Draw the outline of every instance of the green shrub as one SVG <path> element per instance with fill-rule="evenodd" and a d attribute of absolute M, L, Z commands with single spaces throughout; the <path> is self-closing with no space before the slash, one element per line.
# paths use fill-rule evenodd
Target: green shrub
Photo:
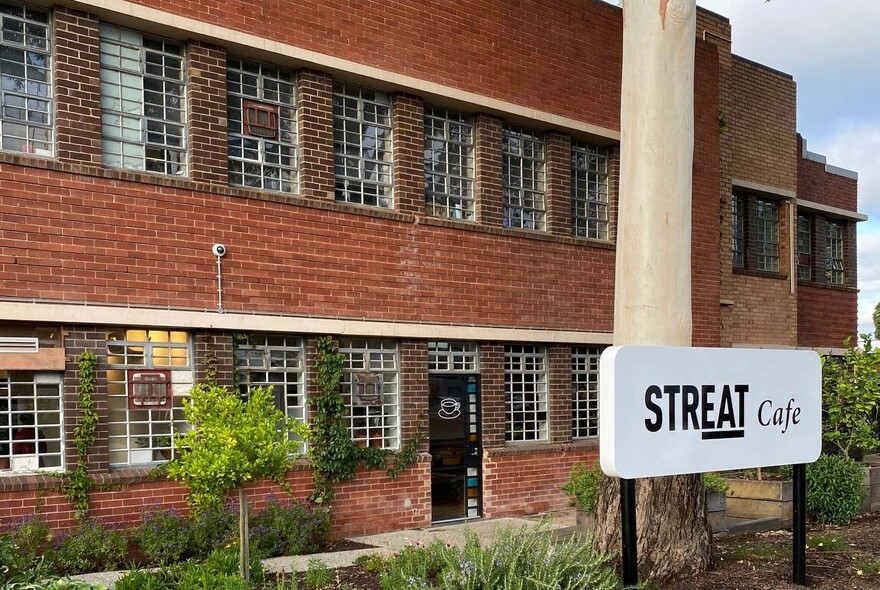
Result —
<path fill-rule="evenodd" d="M 880 440 L 875 429 L 877 410 L 880 403 L 880 380 L 877 368 L 880 363 L 880 350 L 872 347 L 870 335 L 864 334 L 862 338 L 862 348 L 853 346 L 849 337 L 845 342 L 847 350 L 843 358 L 828 356 L 822 357 L 823 433 L 823 439 L 827 448 L 831 448 L 843 455 L 860 458 L 864 453 L 869 453 L 880 447 Z"/>
<path fill-rule="evenodd" d="M 304 586 L 310 590 L 318 590 L 330 584 L 332 580 L 332 573 L 328 567 L 319 558 L 312 558 L 308 560 L 307 569 L 304 575 Z"/>
<path fill-rule="evenodd" d="M 186 556 L 190 542 L 191 534 L 191 529 L 189 521 L 174 510 L 167 510 L 155 509 L 143 513 L 141 522 L 132 532 L 132 537 L 148 563 L 155 565 L 167 565 L 181 560 Z"/>
<path fill-rule="evenodd" d="M 584 463 L 579 463 L 575 464 L 571 472 L 569 480 L 562 488 L 561 490 L 572 497 L 572 503 L 580 509 L 590 513 L 595 511 L 599 483 L 601 476 L 601 471 L 596 461 L 590 466 Z"/>
<path fill-rule="evenodd" d="M 93 584 L 77 580 L 72 580 L 68 578 L 56 578 L 44 579 L 32 582 L 11 582 L 4 586 L 4 590 L 105 590 L 103 586 L 99 584 Z"/>
<path fill-rule="evenodd" d="M 848 524 L 856 514 L 863 498 L 862 482 L 863 478 L 863 470 L 860 464 L 848 458 L 837 455 L 822 455 L 816 462 L 807 466 L 807 511 L 820 522 L 841 525 Z"/>
<path fill-rule="evenodd" d="M 235 542 L 238 536 L 238 507 L 236 503 L 230 502 L 225 506 L 213 506 L 200 511 L 190 518 L 190 554 L 198 559 L 205 559 L 217 546 L 225 546 Z"/>
<path fill-rule="evenodd" d="M 567 590 L 614 590 L 620 587 L 612 562 L 612 555 L 594 551 L 591 540 L 583 540 L 573 537 L 561 542 L 555 540 L 545 527 L 500 530 L 492 544 L 484 548 L 474 534 L 466 533 L 465 545 L 462 549 L 437 542 L 427 547 L 410 547 L 388 561 L 388 565 L 381 575 L 382 590 L 398 590 L 402 588 L 421 590 L 432 588 L 451 590 L 491 589 L 496 590 L 536 590 L 550 588 L 563 588 Z"/>
<path fill-rule="evenodd" d="M 12 575 L 32 569 L 43 554 L 47 552 L 52 545 L 53 533 L 49 526 L 37 515 L 31 515 L 5 529 L 4 536 L 11 545 L 11 553 L 9 561 L 4 563 L 8 570 L 7 575 Z"/>
<path fill-rule="evenodd" d="M 716 473 L 703 473 L 703 482 L 707 491 L 710 492 L 727 492 L 729 489 L 729 485 L 726 480 Z"/>
<path fill-rule="evenodd" d="M 261 557 L 273 557 L 285 555 L 299 555 L 318 552 L 326 544 L 330 528 L 330 515 L 329 511 L 306 502 L 286 502 L 270 499 L 265 509 L 251 518 L 250 539 L 252 551 Z"/>
<path fill-rule="evenodd" d="M 67 532 L 56 538 L 54 550 L 48 557 L 53 570 L 65 574 L 72 574 L 119 569 L 127 556 L 128 539 L 122 531 L 107 527 L 95 520 L 86 520 L 81 523 L 78 528 Z"/>
<path fill-rule="evenodd" d="M 114 590 L 166 590 L 168 587 L 166 583 L 165 577 L 162 572 L 143 570 L 132 570 L 114 583 Z"/>
<path fill-rule="evenodd" d="M 205 560 L 201 562 L 200 567 L 225 576 L 239 576 L 239 554 L 237 546 L 233 546 L 216 549 L 209 554 Z M 265 574 L 262 563 L 258 557 L 252 556 L 250 562 L 250 581 L 258 583 L 264 579 Z"/>

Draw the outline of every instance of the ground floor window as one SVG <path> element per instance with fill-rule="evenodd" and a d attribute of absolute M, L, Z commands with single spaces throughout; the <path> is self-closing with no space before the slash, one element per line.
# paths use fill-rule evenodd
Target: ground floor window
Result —
<path fill-rule="evenodd" d="M 271 387 L 277 408 L 289 417 L 303 421 L 307 418 L 305 410 L 306 404 L 304 382 L 304 352 L 302 338 L 297 336 L 277 335 L 248 335 L 245 340 L 236 346 L 235 360 L 238 377 L 237 382 L 240 395 L 245 398 L 252 387 Z"/>
<path fill-rule="evenodd" d="M 342 394 L 350 410 L 347 424 L 353 440 L 359 447 L 371 446 L 390 449 L 399 449 L 399 360 L 397 343 L 392 340 L 351 338 L 339 340 L 339 350 L 344 356 L 344 376 L 341 385 Z"/>
<path fill-rule="evenodd" d="M 61 390 L 61 374 L 24 371 L 0 371 L 0 472 L 15 472 L 63 469 L 63 440 Z"/>
<path fill-rule="evenodd" d="M 182 400 L 188 396 L 193 384 L 192 351 L 189 336 L 186 332 L 160 330 L 120 329 L 107 332 L 107 386 L 109 437 L 109 462 L 111 466 L 150 464 L 170 460 L 174 453 L 172 439 L 175 433 L 186 431 L 188 427 L 183 414 Z M 170 380 L 169 394 L 166 399 L 159 395 L 142 401 L 137 398 L 137 381 L 145 376 Z"/>
<path fill-rule="evenodd" d="M 517 345 L 505 345 L 504 369 L 506 418 L 505 437 L 507 441 L 525 441 L 548 440 L 548 388 L 546 348 L 538 345 Z"/>
<path fill-rule="evenodd" d="M 572 390 L 572 438 L 593 438 L 598 436 L 599 414 L 599 360 L 603 348 L 592 346 L 572 347 L 571 368 Z"/>

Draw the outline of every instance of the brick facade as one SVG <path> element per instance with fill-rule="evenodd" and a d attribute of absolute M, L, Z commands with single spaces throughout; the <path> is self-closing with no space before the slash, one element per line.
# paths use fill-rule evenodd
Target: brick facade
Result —
<path fill-rule="evenodd" d="M 64 6 L 53 9 L 58 158 L 0 152 L 0 300 L 46 305 L 113 306 L 120 311 L 106 322 L 121 326 L 131 310 L 170 310 L 200 315 L 186 326 L 164 326 L 190 334 L 196 382 L 215 372 L 218 384 L 234 385 L 234 329 L 221 329 L 227 316 L 346 320 L 332 335 L 341 339 L 352 325 L 374 329 L 373 336 L 391 339 L 400 325 L 431 327 L 432 339 L 444 340 L 446 328 L 505 330 L 547 350 L 547 441 L 507 443 L 504 338 L 479 335 L 483 515 L 491 517 L 564 508 L 569 502 L 559 489 L 576 461 L 592 461 L 599 451 L 596 440 L 571 440 L 571 339 L 580 334 L 580 346 L 607 343 L 612 333 L 620 151 L 614 137 L 619 124 L 622 17 L 619 9 L 597 1 L 527 2 L 520 6 L 428 6 L 412 0 L 385 3 L 385 23 L 371 17 L 376 6 L 273 3 L 257 14 L 221 1 L 208 7 L 194 0 L 136 0 L 132 8 L 151 7 L 263 39 L 250 49 L 198 31 L 181 31 L 159 21 L 142 27 L 186 42 L 188 177 L 175 177 L 101 167 L 99 17 Z M 840 287 L 792 282 L 791 221 L 797 198 L 848 211 L 856 209 L 855 180 L 819 169 L 816 161 L 803 157 L 795 133 L 795 86 L 790 77 L 730 54 L 730 22 L 700 9 L 696 45 L 692 252 L 693 344 L 700 346 L 747 344 L 833 346 L 855 326 L 855 223 L 846 229 L 847 286 Z M 297 194 L 227 186 L 226 55 L 244 55 L 296 71 Z M 92 494 L 92 515 L 130 523 L 152 504 L 184 507 L 184 490 L 172 482 L 151 479 L 146 467 L 110 469 L 105 325 L 82 325 L 73 311 L 52 326 L 65 332 L 64 431 L 69 442 L 76 424 L 76 357 L 87 349 L 99 355 L 96 398 L 100 422 L 88 471 L 105 488 Z M 393 210 L 335 201 L 333 81 L 354 82 L 392 95 Z M 393 482 L 378 471 L 363 472 L 337 490 L 333 533 L 351 535 L 429 525 L 432 517 L 431 463 L 425 441 L 419 461 Z M 474 222 L 425 215 L 424 106 L 449 107 L 474 118 Z M 502 128 L 509 124 L 541 132 L 546 140 L 547 232 L 503 228 Z M 779 273 L 738 272 L 732 268 L 731 196 L 743 182 L 781 193 Z M 584 141 L 608 147 L 609 241 L 573 237 L 571 213 L 571 141 Z M 397 337 L 399 401 L 397 417 L 401 443 L 429 430 L 427 337 Z M 0 524 L 38 509 L 57 528 L 72 526 L 74 516 L 49 475 L 0 475 Z M 316 334 L 303 329 L 306 397 L 315 395 Z M 297 498 L 312 491 L 308 465 L 300 464 L 288 476 Z M 219 307 L 215 243 L 225 243 L 228 253 L 222 260 L 223 309 Z M 258 510 L 274 486 L 260 482 L 248 489 Z M 423 96 L 404 83 L 415 78 L 431 87 Z M 345 61 L 381 69 L 375 80 Z M 137 28 L 138 10 L 119 21 Z M 72 444 L 65 445 L 67 466 L 76 459 Z M 445 19 L 428 19 L 428 11 L 445 11 Z M 823 244 L 815 240 L 817 272 Z M 111 7 L 100 17 L 115 23 Z M 827 213 L 815 212 L 818 227 Z"/>

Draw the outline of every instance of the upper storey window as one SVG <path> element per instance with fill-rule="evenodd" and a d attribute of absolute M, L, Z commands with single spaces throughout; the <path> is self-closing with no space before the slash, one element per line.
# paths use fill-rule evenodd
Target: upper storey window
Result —
<path fill-rule="evenodd" d="M 835 221 L 827 220 L 826 225 L 826 282 L 833 284 L 843 285 L 845 283 L 844 264 L 844 235 L 843 224 Z"/>
<path fill-rule="evenodd" d="M 576 236 L 602 240 L 609 240 L 608 187 L 608 149 L 582 142 L 573 142 L 571 154 L 571 192 L 573 231 Z"/>
<path fill-rule="evenodd" d="M 507 227 L 544 231 L 546 218 L 545 177 L 545 145 L 543 137 L 538 134 L 518 128 L 506 126 L 503 129 L 503 168 L 502 172 L 504 197 L 503 224 Z"/>
<path fill-rule="evenodd" d="M 244 186 L 291 193 L 297 193 L 297 138 L 295 80 L 293 73 L 267 64 L 231 58 L 227 63 L 228 134 L 229 180 L 230 185 Z"/>
<path fill-rule="evenodd" d="M 102 23 L 100 29 L 102 128 L 103 163 L 111 167 L 183 176 L 187 174 L 186 163 L 185 88 L 183 62 L 183 45 L 174 41 L 146 36 L 136 31 Z"/>
<path fill-rule="evenodd" d="M 388 94 L 338 82 L 334 87 L 333 99 L 335 174 L 335 200 L 384 208 L 393 208 L 392 184 L 391 99 Z"/>
<path fill-rule="evenodd" d="M 426 209 L 428 214 L 440 217 L 474 221 L 474 137 L 472 120 L 466 116 L 444 109 L 427 107 L 425 111 L 425 148 L 424 152 Z"/>
<path fill-rule="evenodd" d="M 732 200 L 732 247 L 734 268 L 748 268 L 761 271 L 778 273 L 780 269 L 780 247 L 779 202 L 760 198 L 746 194 L 735 194 Z"/>
<path fill-rule="evenodd" d="M 49 36 L 49 19 L 48 12 L 30 7 L 3 3 L 0 7 L 2 26 L 0 30 L 0 133 L 3 150 L 47 156 L 53 156 L 53 139 L 52 116 L 54 108 L 51 75 L 51 46 Z"/>
<path fill-rule="evenodd" d="M 797 267 L 798 279 L 808 281 L 812 280 L 812 221 L 810 217 L 798 215 L 798 221 L 797 233 Z"/>

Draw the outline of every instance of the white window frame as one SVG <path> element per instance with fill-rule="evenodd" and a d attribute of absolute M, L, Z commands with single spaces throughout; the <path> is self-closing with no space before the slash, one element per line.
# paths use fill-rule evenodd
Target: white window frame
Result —
<path fill-rule="evenodd" d="M 844 224 L 835 220 L 826 219 L 826 272 L 825 274 L 826 282 L 830 284 L 841 285 L 845 285 L 844 244 Z"/>
<path fill-rule="evenodd" d="M 572 439 L 590 439 L 598 437 L 599 433 L 599 360 L 604 347 L 598 346 L 576 346 L 571 349 L 572 410 Z"/>
<path fill-rule="evenodd" d="M 456 373 L 463 374 L 474 374 L 479 373 L 479 349 L 477 343 L 460 341 L 430 341 L 428 345 L 428 372 L 444 374 Z"/>
<path fill-rule="evenodd" d="M 759 198 L 754 201 L 756 226 L 755 231 L 757 254 L 757 269 L 769 272 L 779 272 L 780 258 L 780 221 L 779 202 Z"/>
<path fill-rule="evenodd" d="M 393 186 L 392 101 L 390 95 L 354 85 L 336 82 L 333 91 L 334 162 L 336 200 L 361 205 L 390 209 L 394 209 Z"/>
<path fill-rule="evenodd" d="M 231 57 L 227 62 L 227 93 L 228 157 L 229 185 L 298 194 L 297 98 L 295 73 L 266 63 Z M 243 121 L 245 116 L 244 102 L 262 103 L 277 108 L 277 139 L 271 139 L 246 134 Z"/>
<path fill-rule="evenodd" d="M 545 231 L 547 206 L 546 193 L 545 159 L 546 147 L 543 135 L 518 127 L 504 126 L 502 132 L 503 216 L 503 226 L 507 227 L 541 231 Z"/>
<path fill-rule="evenodd" d="M 509 442 L 532 442 L 549 440 L 548 356 L 546 347 L 541 345 L 519 344 L 505 345 L 504 358 L 505 408 L 505 439 Z"/>
<path fill-rule="evenodd" d="M 54 117 L 55 105 L 52 54 L 52 22 L 49 11 L 23 4 L 9 2 L 0 6 L 0 45 L 9 52 L 22 52 L 22 61 L 3 61 L 4 78 L 17 80 L 15 88 L 5 88 L 5 82 L 0 89 L 0 150 L 52 157 L 55 149 Z M 13 64 L 21 64 L 21 76 L 12 76 Z M 21 8 L 21 16 L 14 15 L 9 12 Z M 10 29 L 22 27 L 22 34 Z M 33 91 L 34 88 L 44 91 L 44 95 Z M 42 59 L 43 67 L 34 64 Z M 35 120 L 42 117 L 43 121 Z"/>
<path fill-rule="evenodd" d="M 0 475 L 12 475 L 40 471 L 65 471 L 64 409 L 61 374 L 53 372 L 13 371 L 0 370 Z M 16 447 L 23 444 L 33 448 L 33 453 L 15 453 Z M 54 395 L 45 395 L 50 389 Z M 28 417 L 34 424 L 28 424 Z"/>
<path fill-rule="evenodd" d="M 194 383 L 193 366 L 193 347 L 190 335 L 185 331 L 143 328 L 121 328 L 107 331 L 107 384 L 110 467 L 162 463 L 174 457 L 173 437 L 190 429 L 183 412 L 183 399 L 187 398 Z M 138 369 L 166 369 L 172 372 L 172 394 L 169 407 L 153 409 L 130 409 L 128 401 L 128 384 L 129 372 Z"/>
<path fill-rule="evenodd" d="M 799 280 L 811 281 L 813 272 L 812 255 L 812 248 L 813 218 L 802 215 L 798 215 L 797 220 L 797 276 Z M 809 263 L 803 265 L 801 257 L 806 257 L 803 259 Z"/>
<path fill-rule="evenodd" d="M 138 31 L 102 22 L 100 26 L 102 134 L 102 157 L 105 166 L 174 176 L 186 176 L 188 155 L 187 130 L 185 56 L 184 44 L 178 41 L 145 35 Z M 177 95 L 170 90 L 178 89 Z"/>
<path fill-rule="evenodd" d="M 473 119 L 460 113 L 437 107 L 426 107 L 424 118 L 424 133 L 425 137 L 424 156 L 426 214 L 438 217 L 468 221 L 475 221 L 475 200 L 474 195 L 475 163 Z"/>
<path fill-rule="evenodd" d="M 605 241 L 609 240 L 609 148 L 573 140 L 571 148 L 571 192 L 573 231 L 575 236 Z"/>
<path fill-rule="evenodd" d="M 345 421 L 352 439 L 358 446 L 377 446 L 381 448 L 395 450 L 400 448 L 400 430 L 399 355 L 397 342 L 393 340 L 358 338 L 346 338 L 339 341 L 339 352 L 344 355 L 344 375 L 341 384 L 341 392 L 349 411 Z M 351 393 L 353 372 L 373 372 L 382 374 L 382 404 L 373 406 L 353 406 Z"/>
<path fill-rule="evenodd" d="M 305 382 L 305 352 L 303 339 L 299 336 L 279 334 L 250 334 L 245 342 L 237 344 L 235 350 L 235 361 L 238 378 L 239 395 L 246 398 L 250 390 L 255 387 L 271 388 L 277 408 L 287 416 L 305 422 L 307 418 L 307 402 Z"/>

